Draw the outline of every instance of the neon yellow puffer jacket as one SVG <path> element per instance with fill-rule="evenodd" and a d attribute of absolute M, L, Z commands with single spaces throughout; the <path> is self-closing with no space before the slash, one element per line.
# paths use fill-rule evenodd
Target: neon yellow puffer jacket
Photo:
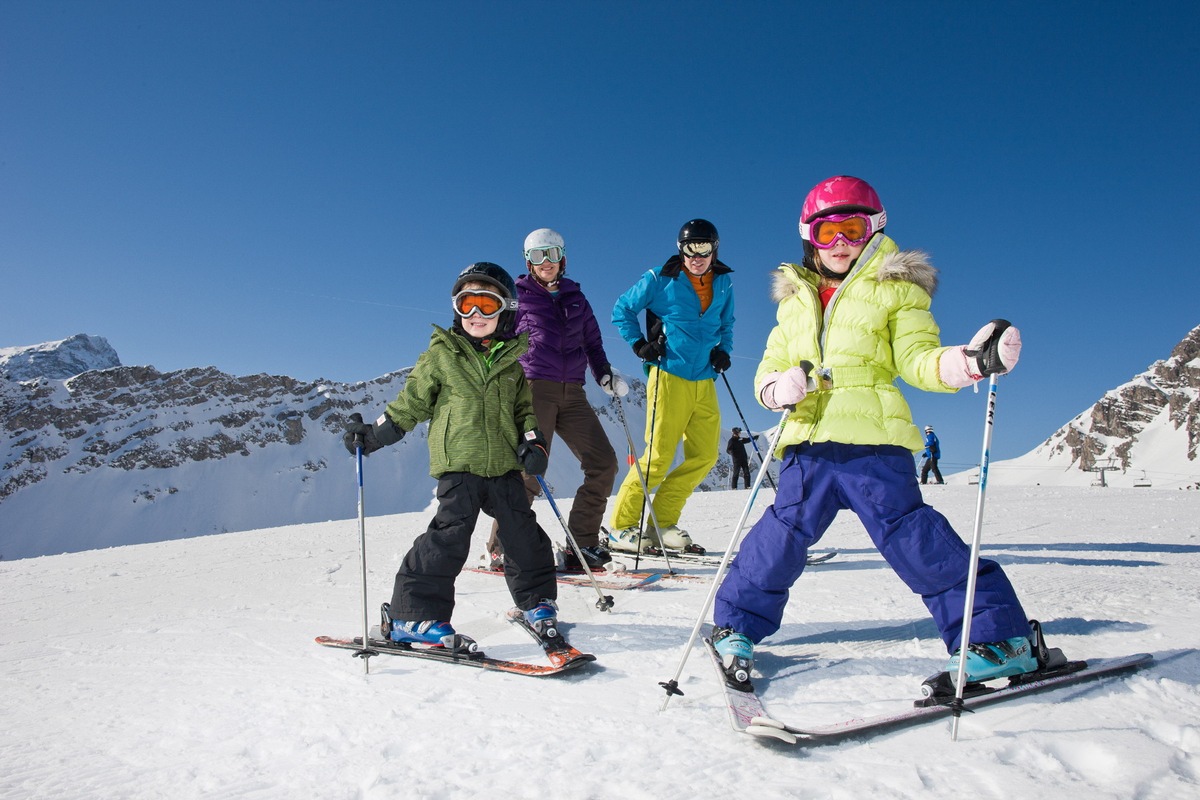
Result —
<path fill-rule="evenodd" d="M 946 347 L 940 346 L 939 329 L 929 309 L 938 274 L 922 251 L 901 251 L 889 236 L 876 234 L 823 313 L 817 291 L 819 276 L 800 265 L 784 263 L 773 276 L 773 299 L 778 303 L 776 327 L 772 330 L 755 379 L 756 397 L 769 373 L 784 371 L 806 359 L 814 365 L 816 386 L 789 417 L 776 452 L 802 442 L 832 441 L 850 444 L 897 445 L 919 452 L 924 444 L 905 399 L 893 381 L 898 377 L 918 389 L 940 392 L 956 392 L 940 380 L 938 362 Z"/>

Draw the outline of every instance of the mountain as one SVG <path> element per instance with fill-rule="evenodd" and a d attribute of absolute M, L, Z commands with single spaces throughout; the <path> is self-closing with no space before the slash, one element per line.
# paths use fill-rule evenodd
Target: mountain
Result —
<path fill-rule="evenodd" d="M 355 410 L 372 419 L 404 386 L 410 367 L 364 382 L 303 381 L 276 375 L 231 376 L 211 366 L 162 373 L 151 366 L 124 366 L 104 338 L 80 335 L 58 342 L 0 350 L 0 558 L 10 559 L 350 517 L 357 513 L 357 486 L 354 460 L 339 441 L 345 418 Z M 420 511 L 432 505 L 435 482 L 428 474 L 427 425 L 421 425 L 396 445 L 364 460 L 365 510 L 372 515 Z M 612 402 L 593 384 L 587 392 L 618 454 L 620 481 L 627 470 L 627 440 Z M 546 476 L 552 493 L 572 496 L 583 477 L 576 460 L 560 446 Z M 630 377 L 631 391 L 623 402 L 637 449 L 643 449 L 645 384 Z M 725 455 L 700 489 L 704 491 L 729 485 Z"/>
<path fill-rule="evenodd" d="M 1126 383 L 1107 392 L 1100 400 L 1064 425 L 1030 453 L 1015 459 L 992 463 L 988 482 L 1009 484 L 1080 485 L 1098 484 L 1121 487 L 1152 486 L 1162 488 L 1200 489 L 1200 461 L 1196 461 L 1200 440 L 1200 326 L 1193 329 L 1173 348 L 1168 359 L 1157 361 Z"/>
<path fill-rule="evenodd" d="M 0 348 L 0 378 L 15 381 L 31 380 L 43 377 L 53 380 L 62 380 L 86 371 L 120 366 L 118 355 L 105 338 L 79 334 L 64 340 L 26 347 L 12 348 Z"/>

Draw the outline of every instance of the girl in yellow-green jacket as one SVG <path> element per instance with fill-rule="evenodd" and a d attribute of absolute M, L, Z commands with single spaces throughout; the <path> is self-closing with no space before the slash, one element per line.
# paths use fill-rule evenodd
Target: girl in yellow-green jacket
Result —
<path fill-rule="evenodd" d="M 771 333 L 754 382 L 760 402 L 773 411 L 792 407 L 777 447 L 780 469 L 776 500 L 747 535 L 715 599 L 713 640 L 732 682 L 748 682 L 754 644 L 779 630 L 790 587 L 804 570 L 807 554 L 843 508 L 857 514 L 880 553 L 905 583 L 924 600 L 952 657 L 947 671 L 956 674 L 970 550 L 941 514 L 923 502 L 911 454 L 924 444 L 895 378 L 927 391 L 950 392 L 1015 366 L 1021 346 L 1018 330 L 988 323 L 967 346 L 943 347 L 930 308 L 937 275 L 924 252 L 902 251 L 883 231 L 887 216 L 875 190 L 863 180 L 839 175 L 816 185 L 805 200 L 799 226 L 806 250 L 803 264 L 782 264 L 773 281 L 778 323 Z M 986 680 L 1036 670 L 1029 622 L 1011 585 L 998 563 L 980 560 L 972 619 L 972 640 L 967 657 L 968 681 Z M 806 361 L 813 365 L 811 376 L 799 365 Z"/>

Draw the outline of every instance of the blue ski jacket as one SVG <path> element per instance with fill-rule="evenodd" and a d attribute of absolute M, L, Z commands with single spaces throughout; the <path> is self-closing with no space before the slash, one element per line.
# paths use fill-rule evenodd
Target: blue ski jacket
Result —
<path fill-rule="evenodd" d="M 612 314 L 612 321 L 625 341 L 631 346 L 644 337 L 638 315 L 647 309 L 662 320 L 666 344 L 666 352 L 658 366 L 666 372 L 691 381 L 714 380 L 718 374 L 710 364 L 710 352 L 716 347 L 732 355 L 734 315 L 734 299 L 730 268 L 717 259 L 705 279 L 712 280 L 713 298 L 707 310 L 702 312 L 700 299 L 688 278 L 680 274 L 683 266 L 680 256 L 676 255 L 659 268 L 647 271 L 638 282 L 618 298 Z"/>

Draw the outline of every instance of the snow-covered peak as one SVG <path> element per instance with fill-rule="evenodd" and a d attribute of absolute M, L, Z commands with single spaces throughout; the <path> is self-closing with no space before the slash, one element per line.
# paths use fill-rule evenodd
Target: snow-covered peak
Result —
<path fill-rule="evenodd" d="M 1198 325 L 1174 347 L 1169 358 L 1151 363 L 1148 368 L 1123 384 L 1105 393 L 1094 405 L 1080 413 L 1032 451 L 1016 459 L 992 464 L 990 473 L 994 482 L 1013 485 L 1101 485 L 1176 488 L 1195 488 L 1200 485 L 1200 357 L 1200 329 Z"/>
<path fill-rule="evenodd" d="M 105 338 L 86 334 L 78 334 L 63 340 L 32 345 L 7 348 L 0 348 L 0 376 L 15 381 L 31 380 L 40 377 L 56 380 L 63 380 L 89 370 L 104 369 L 122 366 L 118 354 Z"/>

